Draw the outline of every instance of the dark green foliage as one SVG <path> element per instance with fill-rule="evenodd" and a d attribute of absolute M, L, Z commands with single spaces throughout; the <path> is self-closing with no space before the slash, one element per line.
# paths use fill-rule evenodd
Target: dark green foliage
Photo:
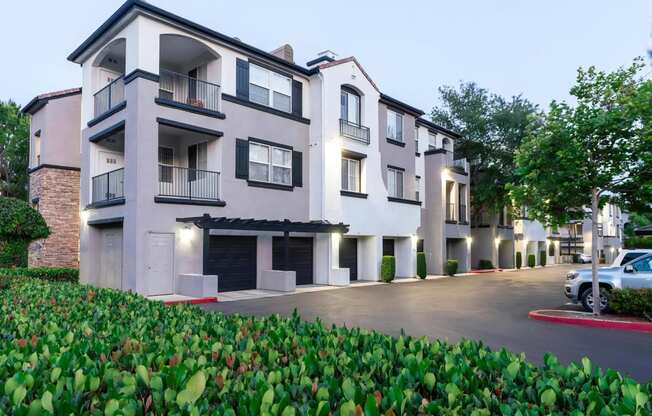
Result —
<path fill-rule="evenodd" d="M 615 313 L 647 318 L 647 319 L 652 320 L 652 289 L 649 288 L 641 289 L 626 288 L 628 289 L 615 289 L 609 292 L 610 299 L 609 303 L 610 307 Z"/>
<path fill-rule="evenodd" d="M 547 262 L 546 250 L 542 250 L 540 253 L 540 265 L 543 267 L 545 267 Z"/>
<path fill-rule="evenodd" d="M 417 255 L 417 276 L 421 278 L 421 279 L 425 279 L 427 275 L 426 259 L 425 255 L 426 254 L 422 252 L 418 252 Z"/>
<path fill-rule="evenodd" d="M 450 276 L 454 276 L 457 272 L 458 268 L 458 261 L 453 259 L 448 259 L 446 265 L 446 274 Z"/>
<path fill-rule="evenodd" d="M 578 414 L 612 415 L 652 413 L 651 384 L 640 384 L 612 370 L 601 371 L 585 358 L 578 364 L 562 365 L 553 355 L 545 355 L 541 368 L 530 363 L 522 356 L 504 350 L 492 351 L 478 342 L 463 340 L 456 344 L 422 338 L 392 337 L 371 330 L 323 325 L 320 321 L 304 322 L 298 316 L 258 318 L 207 312 L 192 306 L 169 307 L 134 294 L 67 283 L 54 284 L 32 279 L 14 279 L 0 293 L 0 326 L 4 340 L 0 344 L 0 415 L 54 414 L 137 415 L 147 414 L 291 415 L 419 415 L 547 415 Z"/>
<path fill-rule="evenodd" d="M 636 236 L 632 237 L 625 238 L 625 248 L 630 249 L 652 249 L 652 237 L 648 236 Z"/>
<path fill-rule="evenodd" d="M 0 197 L 0 267 L 23 267 L 27 265 L 27 248 L 30 242 L 35 239 L 44 238 L 49 235 L 49 230 L 43 218 L 40 213 L 33 209 L 25 202 L 14 198 L 6 197 Z"/>
<path fill-rule="evenodd" d="M 516 268 L 519 269 L 522 267 L 522 254 L 519 250 L 519 252 L 516 252 L 516 259 L 515 257 Z"/>
<path fill-rule="evenodd" d="M 0 101 L 0 195 L 22 199 L 26 200 L 28 195 L 27 191 L 29 180 L 28 172 L 29 144 L 29 118 L 20 112 L 20 107 L 10 99 L 8 102 Z"/>
<path fill-rule="evenodd" d="M 19 268 L 6 268 L 0 269 L 0 276 L 15 277 L 21 277 L 32 278 L 55 282 L 58 281 L 75 282 L 79 282 L 79 270 L 71 268 L 41 267 L 29 268 L 17 267 Z"/>
<path fill-rule="evenodd" d="M 533 254 L 529 254 L 527 258 L 528 267 L 532 268 L 535 267 L 536 263 L 536 256 Z"/>
<path fill-rule="evenodd" d="M 383 256 L 381 263 L 381 278 L 383 282 L 389 283 L 394 280 L 395 276 L 395 256 Z"/>
<path fill-rule="evenodd" d="M 487 269 L 493 269 L 494 267 L 493 263 L 489 260 L 485 259 L 481 259 L 478 263 L 478 268 L 486 270 Z"/>
<path fill-rule="evenodd" d="M 20 239 L 14 240 L 0 240 L 0 267 L 26 267 L 28 259 L 28 251 L 29 241 Z"/>

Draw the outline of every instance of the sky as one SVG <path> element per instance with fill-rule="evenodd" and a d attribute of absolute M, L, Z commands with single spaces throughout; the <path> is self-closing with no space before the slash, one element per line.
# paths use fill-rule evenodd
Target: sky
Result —
<path fill-rule="evenodd" d="M 260 0 L 238 1 L 210 0 L 148 0 L 157 6 L 269 52 L 284 43 L 293 45 L 296 63 L 303 64 L 325 49 L 334 50 L 340 57 L 355 56 L 383 92 L 428 112 L 439 102 L 438 87 L 445 85 L 457 85 L 462 81 L 474 81 L 480 86 L 503 96 L 522 95 L 545 108 L 552 99 L 566 100 L 578 67 L 593 65 L 608 71 L 629 64 L 635 56 L 645 56 L 652 45 L 652 0 L 476 0 L 442 1 L 410 0 L 390 1 L 330 0 L 322 2 L 286 0 L 280 3 Z M 7 2 L 0 17 L 0 31 L 4 64 L 0 66 L 0 100 L 11 99 L 22 105 L 40 93 L 80 86 L 82 69 L 65 58 L 122 4 L 121 0 L 23 0 Z"/>

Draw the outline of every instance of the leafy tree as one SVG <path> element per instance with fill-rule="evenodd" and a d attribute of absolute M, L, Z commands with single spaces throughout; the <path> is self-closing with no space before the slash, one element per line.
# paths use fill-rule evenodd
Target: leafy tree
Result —
<path fill-rule="evenodd" d="M 514 169 L 514 153 L 521 143 L 530 124 L 538 112 L 537 106 L 520 95 L 507 99 L 484 89 L 472 82 L 460 83 L 457 89 L 445 85 L 439 89 L 442 105 L 432 109 L 431 116 L 433 122 L 460 133 L 463 137 L 455 141 L 455 155 L 465 157 L 470 163 L 470 174 L 473 211 L 487 209 L 495 213 L 511 202 L 505 185 L 512 181 Z"/>
<path fill-rule="evenodd" d="M 29 140 L 29 122 L 28 117 L 22 114 L 18 105 L 10 100 L 8 102 L 0 101 L 0 195 L 14 197 L 26 200 L 27 196 L 28 183 L 29 177 L 27 172 L 28 166 Z"/>
<path fill-rule="evenodd" d="M 587 71 L 579 68 L 576 83 L 569 92 L 577 100 L 575 105 L 553 101 L 541 125 L 533 128 L 516 154 L 518 184 L 511 188 L 511 194 L 517 202 L 528 206 L 528 214 L 547 224 L 559 225 L 584 216 L 582 206 L 591 207 L 592 230 L 592 247 L 593 293 L 599 293 L 597 265 L 598 208 L 609 200 L 629 208 L 638 208 L 648 205 L 652 199 L 652 82 L 638 76 L 643 65 L 640 59 L 627 68 L 621 68 L 613 72 L 602 72 L 591 66 Z M 599 314 L 599 302 L 594 302 L 594 313 Z"/>

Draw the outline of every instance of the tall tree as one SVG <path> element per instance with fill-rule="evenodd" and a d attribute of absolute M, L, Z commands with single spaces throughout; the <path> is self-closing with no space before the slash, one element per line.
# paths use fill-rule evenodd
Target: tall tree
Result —
<path fill-rule="evenodd" d="M 27 172 L 29 155 L 29 122 L 28 117 L 21 113 L 18 105 L 10 100 L 8 102 L 0 101 L 0 195 L 14 197 L 25 200 L 27 199 L 28 182 L 29 178 Z"/>
<path fill-rule="evenodd" d="M 515 201 L 528 206 L 528 213 L 544 223 L 559 225 L 583 216 L 582 207 L 591 207 L 593 275 L 592 295 L 600 293 L 597 272 L 598 210 L 608 199 L 626 207 L 639 208 L 649 204 L 652 198 L 652 82 L 641 78 L 642 60 L 638 58 L 631 66 L 608 73 L 600 71 L 593 67 L 578 70 L 577 79 L 569 94 L 577 100 L 575 106 L 564 102 L 552 102 L 542 124 L 532 129 L 516 154 L 518 183 L 510 189 Z M 594 314 L 600 314 L 599 302 L 593 302 Z"/>
<path fill-rule="evenodd" d="M 433 122 L 460 133 L 463 137 L 455 141 L 455 156 L 465 157 L 470 163 L 470 174 L 473 211 L 477 213 L 481 208 L 496 212 L 511 202 L 505 185 L 511 182 L 514 169 L 513 156 L 523 139 L 528 126 L 538 112 L 538 107 L 520 95 L 507 99 L 479 87 L 475 82 L 461 83 L 457 89 L 447 86 L 439 88 L 442 105 L 433 108 L 431 115 Z"/>

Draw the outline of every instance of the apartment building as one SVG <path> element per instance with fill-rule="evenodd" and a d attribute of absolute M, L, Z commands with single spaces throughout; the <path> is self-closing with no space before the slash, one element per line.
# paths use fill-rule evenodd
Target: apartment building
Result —
<path fill-rule="evenodd" d="M 497 268 L 511 268 L 515 267 L 515 243 L 514 222 L 508 208 L 504 208 L 498 212 L 494 212 L 490 210 L 480 210 L 472 218 L 471 222 L 472 248 L 472 253 L 471 260 L 473 267 L 479 267 L 481 261 L 490 261 L 493 266 Z"/>
<path fill-rule="evenodd" d="M 265 288 L 287 290 L 303 284 L 346 285 L 355 280 L 378 280 L 382 255 L 395 255 L 397 277 L 415 276 L 417 249 L 427 252 L 429 273 L 441 274 L 447 258 L 456 258 L 462 271 L 470 269 L 470 248 L 468 163 L 454 158 L 453 144 L 458 135 L 423 119 L 424 112 L 383 93 L 355 57 L 340 59 L 328 50 L 303 66 L 294 62 L 292 48 L 287 44 L 269 53 L 138 0 L 127 1 L 67 58 L 81 66 L 82 82 L 77 119 L 69 118 L 70 125 L 81 126 L 76 143 L 80 176 L 80 275 L 83 282 L 153 295 L 176 293 L 183 281 L 206 288 L 206 281 L 217 280 L 219 291 Z"/>

